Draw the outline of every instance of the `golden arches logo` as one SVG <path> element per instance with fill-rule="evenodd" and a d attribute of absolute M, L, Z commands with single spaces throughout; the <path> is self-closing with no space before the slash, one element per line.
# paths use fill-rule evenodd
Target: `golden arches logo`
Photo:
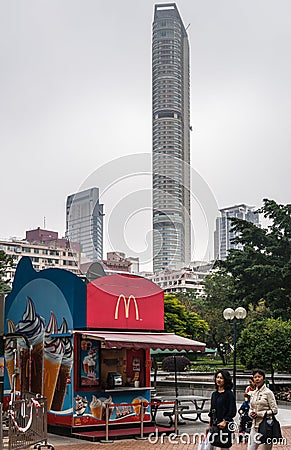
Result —
<path fill-rule="evenodd" d="M 115 316 L 113 317 L 117 320 L 119 316 L 119 307 L 121 300 L 123 300 L 125 311 L 125 318 L 129 319 L 129 310 L 131 301 L 133 301 L 133 302 L 135 309 L 135 314 L 136 320 L 139 320 L 139 310 L 136 299 L 133 295 L 130 295 L 127 300 L 124 294 L 120 294 L 116 303 L 115 312 Z"/>

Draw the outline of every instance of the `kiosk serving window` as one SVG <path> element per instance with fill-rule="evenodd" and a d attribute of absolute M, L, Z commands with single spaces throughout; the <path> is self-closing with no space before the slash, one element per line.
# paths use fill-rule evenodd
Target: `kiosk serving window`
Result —
<path fill-rule="evenodd" d="M 80 387 L 99 386 L 100 382 L 100 342 L 93 340 L 89 338 L 82 338 L 81 336 L 78 343 L 79 347 L 79 362 L 79 383 Z"/>

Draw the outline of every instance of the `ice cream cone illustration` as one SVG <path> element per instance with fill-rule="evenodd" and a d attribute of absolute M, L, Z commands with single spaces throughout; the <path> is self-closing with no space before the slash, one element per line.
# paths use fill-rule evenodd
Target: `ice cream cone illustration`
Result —
<path fill-rule="evenodd" d="M 139 415 L 141 412 L 141 404 L 143 404 L 144 410 L 143 409 L 144 413 L 145 413 L 149 403 L 147 402 L 149 401 L 144 398 L 134 398 L 132 401 L 133 408 L 136 415 Z"/>
<path fill-rule="evenodd" d="M 92 396 L 92 400 L 90 403 L 90 409 L 93 416 L 94 417 L 101 420 L 102 418 L 102 401 L 94 395 Z"/>
<path fill-rule="evenodd" d="M 67 388 L 67 381 L 70 374 L 73 362 L 73 346 L 70 338 L 63 338 L 64 349 L 64 353 L 62 359 L 57 381 L 56 389 L 54 395 L 52 404 L 51 409 L 55 411 L 60 411 L 62 410 Z M 62 324 L 59 330 L 59 333 L 62 334 L 68 333 L 68 326 L 66 321 L 64 317 Z"/>
<path fill-rule="evenodd" d="M 21 389 L 23 392 L 28 391 L 35 393 L 42 393 L 43 371 L 44 332 L 45 330 L 44 319 L 36 313 L 34 304 L 30 297 L 27 297 L 27 306 L 21 320 L 15 327 L 15 331 L 22 333 L 26 336 L 30 347 L 29 350 L 24 340 L 18 339 L 20 354 L 21 378 Z"/>
<path fill-rule="evenodd" d="M 45 331 L 45 337 L 44 360 L 44 382 L 43 391 L 44 395 L 47 399 L 47 410 L 50 411 L 52 403 L 60 368 L 62 359 L 64 352 L 64 345 L 61 339 L 57 337 L 53 337 L 52 334 L 58 334 L 58 328 L 56 318 L 53 312 L 51 312 L 50 320 Z"/>
<path fill-rule="evenodd" d="M 18 351 L 15 344 L 16 340 L 8 337 L 5 342 L 5 347 L 4 351 L 6 367 L 9 379 L 11 389 L 12 387 L 12 376 L 15 371 L 15 362 L 17 367 L 19 363 L 18 355 L 14 353 Z M 8 333 L 14 333 L 15 331 L 15 325 L 13 321 L 9 319 L 7 320 L 8 328 Z M 17 377 L 16 376 L 15 388 L 18 392 L 20 389 L 20 378 L 19 373 Z"/>
<path fill-rule="evenodd" d="M 140 414 L 141 406 L 141 399 L 139 398 L 134 398 L 132 401 L 133 408 L 136 415 L 139 415 Z"/>

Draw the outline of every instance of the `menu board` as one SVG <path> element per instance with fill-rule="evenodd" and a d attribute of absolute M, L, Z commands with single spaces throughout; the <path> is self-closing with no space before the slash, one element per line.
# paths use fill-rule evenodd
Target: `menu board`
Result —
<path fill-rule="evenodd" d="M 87 338 L 81 338 L 79 342 L 79 353 L 80 357 L 79 362 L 80 386 L 84 387 L 97 386 L 100 384 L 100 344 L 98 341 Z"/>

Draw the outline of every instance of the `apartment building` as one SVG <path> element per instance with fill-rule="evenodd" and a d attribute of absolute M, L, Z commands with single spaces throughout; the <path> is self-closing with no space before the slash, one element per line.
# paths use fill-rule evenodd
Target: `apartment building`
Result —
<path fill-rule="evenodd" d="M 56 240 L 52 240 L 47 242 L 38 242 L 12 238 L 8 240 L 0 240 L 0 249 L 4 251 L 7 255 L 11 256 L 13 260 L 13 265 L 7 270 L 5 278 L 6 280 L 13 281 L 17 265 L 21 258 L 24 256 L 30 257 L 34 269 L 38 271 L 49 268 L 59 268 L 67 270 L 79 275 L 80 273 L 80 251 L 70 247 L 67 241 L 62 244 Z"/>

